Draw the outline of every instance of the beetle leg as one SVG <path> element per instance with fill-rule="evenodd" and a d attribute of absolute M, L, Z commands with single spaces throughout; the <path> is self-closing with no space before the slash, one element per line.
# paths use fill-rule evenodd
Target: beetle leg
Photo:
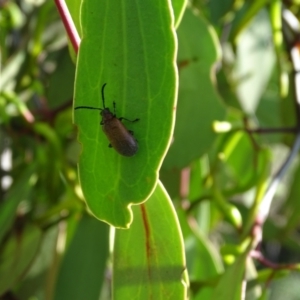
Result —
<path fill-rule="evenodd" d="M 131 122 L 135 122 L 141 120 L 138 118 L 134 120 L 130 120 L 126 118 L 122 117 L 118 119 L 121 121 L 124 120 Z"/>
<path fill-rule="evenodd" d="M 116 116 L 116 104 L 117 103 L 113 102 L 114 112 L 114 116 Z"/>
<path fill-rule="evenodd" d="M 134 132 L 132 130 L 128 130 L 129 134 L 132 136 L 134 136 Z M 137 143 L 139 141 L 134 138 L 134 139 Z"/>
<path fill-rule="evenodd" d="M 112 145 L 110 144 L 107 146 L 110 148 L 112 148 Z"/>

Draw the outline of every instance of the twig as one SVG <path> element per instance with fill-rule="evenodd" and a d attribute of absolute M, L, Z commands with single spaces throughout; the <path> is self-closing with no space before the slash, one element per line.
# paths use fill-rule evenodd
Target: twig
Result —
<path fill-rule="evenodd" d="M 279 264 L 272 262 L 264 257 L 261 252 L 260 252 L 256 250 L 253 250 L 250 252 L 250 256 L 258 261 L 263 265 L 269 268 L 276 270 L 287 269 L 291 270 L 298 269 L 298 264 Z"/>
<path fill-rule="evenodd" d="M 247 129 L 249 128 L 243 129 L 249 133 L 265 134 L 280 133 L 290 133 L 295 134 L 297 131 L 297 127 L 293 127 L 277 128 L 267 128 L 259 127 L 261 128 L 251 129 Z"/>
<path fill-rule="evenodd" d="M 77 55 L 78 51 L 80 42 L 80 38 L 72 18 L 70 14 L 67 6 L 64 0 L 54 0 L 63 23 L 68 35 L 71 42 L 76 53 Z"/>

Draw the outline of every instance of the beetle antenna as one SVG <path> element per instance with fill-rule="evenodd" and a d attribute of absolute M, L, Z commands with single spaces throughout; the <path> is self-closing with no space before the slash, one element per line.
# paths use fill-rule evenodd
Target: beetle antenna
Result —
<path fill-rule="evenodd" d="M 91 109 L 98 110 L 102 111 L 104 109 L 100 108 L 93 107 L 87 106 L 79 106 L 75 108 L 75 110 L 78 109 Z"/>
<path fill-rule="evenodd" d="M 91 109 L 103 111 L 101 110 L 105 109 L 105 102 L 104 93 L 104 89 L 106 85 L 106 83 L 104 83 L 102 87 L 102 97 L 103 105 L 103 109 L 101 108 L 92 107 L 88 106 L 79 106 L 75 108 L 75 110 L 78 109 Z"/>
<path fill-rule="evenodd" d="M 105 102 L 104 93 L 104 89 L 106 85 L 106 83 L 104 83 L 102 87 L 102 93 L 103 107 L 105 110 Z"/>

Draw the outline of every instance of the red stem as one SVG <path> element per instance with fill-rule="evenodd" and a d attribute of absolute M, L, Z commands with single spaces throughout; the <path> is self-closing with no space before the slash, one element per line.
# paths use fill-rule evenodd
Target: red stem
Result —
<path fill-rule="evenodd" d="M 276 270 L 288 269 L 289 270 L 297 269 L 297 265 L 295 264 L 280 264 L 274 263 L 270 261 L 263 256 L 261 252 L 254 250 L 253 249 L 250 253 L 250 256 L 258 261 L 263 265 L 271 269 Z"/>
<path fill-rule="evenodd" d="M 72 18 L 70 14 L 67 6 L 64 0 L 54 0 L 60 15 L 63 23 L 68 35 L 71 42 L 76 53 L 77 55 L 78 51 L 80 42 L 80 38 Z"/>

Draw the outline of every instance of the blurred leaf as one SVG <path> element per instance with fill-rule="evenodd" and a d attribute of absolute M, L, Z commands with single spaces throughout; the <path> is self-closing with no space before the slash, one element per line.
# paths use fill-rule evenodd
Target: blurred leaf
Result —
<path fill-rule="evenodd" d="M 114 252 L 113 281 L 113 296 L 114 300 L 123 299 L 185 299 L 187 290 L 187 280 L 185 271 L 184 248 L 180 229 L 176 213 L 171 202 L 162 185 L 158 183 L 157 187 L 147 202 L 139 206 L 134 206 L 133 210 L 135 218 L 130 229 L 125 231 L 117 230 L 115 234 Z"/>
<path fill-rule="evenodd" d="M 4 22 L 5 17 L 9 23 L 10 24 L 6 24 L 7 27 L 11 27 L 15 29 L 20 28 L 24 23 L 24 16 L 22 13 L 22 12 L 17 4 L 11 1 L 4 5 L 4 8 L 1 14 L 0 15 L 1 25 L 5 25 L 1 22 Z"/>
<path fill-rule="evenodd" d="M 57 300 L 64 299 L 80 300 L 85 299 L 94 300 L 92 299 L 98 300 L 104 279 L 105 272 L 108 255 L 108 231 L 109 227 L 105 224 L 88 215 L 84 215 L 79 223 L 73 238 L 62 261 L 57 280 L 54 299 Z"/>
<path fill-rule="evenodd" d="M 288 196 L 284 205 L 285 214 L 287 218 L 286 223 L 283 229 L 282 233 L 284 236 L 289 233 L 298 230 L 299 220 L 300 203 L 299 199 L 300 195 L 299 185 L 300 179 L 300 166 L 298 162 L 297 168 L 291 179 L 292 181 Z"/>
<path fill-rule="evenodd" d="M 38 299 L 44 299 L 46 294 L 49 294 L 49 289 L 44 289 L 47 282 L 47 279 L 51 278 L 51 269 L 56 267 L 55 255 L 57 254 L 56 248 L 57 244 L 58 232 L 58 228 L 57 226 L 47 230 L 43 232 L 43 237 L 39 250 L 34 260 L 24 278 L 14 291 L 16 296 L 19 300 L 27 300 L 34 296 Z"/>
<path fill-rule="evenodd" d="M 258 179 L 257 175 L 259 171 L 259 150 L 254 148 L 256 145 L 252 144 L 250 137 L 245 133 L 240 131 L 231 135 L 226 144 L 222 152 L 222 161 L 226 164 L 227 170 L 226 176 L 231 179 L 231 184 L 226 188 L 242 188 L 249 189 L 254 186 Z M 220 181 L 224 180 L 220 177 Z"/>
<path fill-rule="evenodd" d="M 299 280 L 300 279 L 299 272 L 293 272 L 288 276 L 279 280 L 277 280 L 272 284 L 271 285 L 272 288 L 269 299 L 274 300 L 288 299 L 290 300 L 294 299 L 296 300 L 299 296 L 300 291 Z"/>
<path fill-rule="evenodd" d="M 280 116 L 282 124 L 281 127 L 295 127 L 298 121 L 297 120 L 297 115 L 295 114 L 294 91 L 290 89 L 289 94 L 286 98 L 279 101 L 279 104 Z M 292 145 L 294 141 L 294 135 L 292 134 L 288 134 L 284 135 L 284 142 L 289 145 Z"/>
<path fill-rule="evenodd" d="M 224 101 L 224 103 L 229 107 L 228 112 L 229 116 L 226 117 L 230 119 L 230 114 L 231 112 L 231 115 L 233 110 L 235 114 L 238 114 L 238 112 L 241 116 L 243 113 L 241 110 L 241 106 L 236 94 L 235 87 L 236 83 L 232 77 L 232 72 L 233 66 L 231 65 L 228 66 L 228 62 L 227 64 L 225 60 L 223 68 L 216 74 L 217 80 L 217 88 Z M 228 52 L 233 52 L 226 48 L 224 50 L 224 56 L 228 55 L 227 51 Z"/>
<path fill-rule="evenodd" d="M 258 300 L 269 300 L 270 298 L 270 289 L 267 287 L 268 288 L 264 289 L 261 295 Z M 252 299 L 255 300 L 257 299 Z M 249 300 L 251 300 L 250 298 Z"/>
<path fill-rule="evenodd" d="M 164 163 L 164 167 L 168 169 L 174 167 L 182 168 L 188 165 L 193 159 L 198 158 L 210 147 L 215 137 L 212 127 L 213 120 L 224 119 L 225 111 L 221 104 L 212 82 L 211 78 L 213 74 L 213 66 L 219 58 L 219 46 L 215 38 L 215 34 L 212 28 L 197 15 L 193 14 L 192 9 L 186 9 L 183 19 L 177 31 L 178 35 L 179 43 L 178 61 L 180 72 L 179 96 L 174 135 L 174 141 L 170 148 Z"/>
<path fill-rule="evenodd" d="M 32 189 L 31 176 L 34 172 L 36 168 L 35 164 L 33 164 L 24 170 L 23 174 L 20 175 L 13 184 L 9 191 L 5 194 L 3 202 L 0 205 L 0 245 L 5 235 L 10 229 L 16 217 L 17 208 L 19 204 L 22 200 L 26 200 L 26 198 L 31 190 Z"/>
<path fill-rule="evenodd" d="M 246 260 L 248 255 L 249 250 L 244 252 L 241 256 L 239 256 L 233 264 L 228 268 L 220 279 L 216 287 L 215 288 L 211 299 L 226 300 L 239 300 L 243 298 L 243 290 Z"/>
<path fill-rule="evenodd" d="M 169 196 L 173 199 L 174 199 L 180 196 L 180 186 L 181 176 L 181 172 L 179 169 L 175 169 L 175 168 L 170 170 L 162 169 L 160 171 L 160 179 L 164 186 L 168 192 Z"/>
<path fill-rule="evenodd" d="M 240 230 L 243 222 L 242 217 L 240 212 L 236 206 L 228 202 L 224 195 L 220 192 L 216 186 L 215 185 L 213 192 L 214 201 L 219 209 L 221 210 L 224 216 L 231 224 L 233 226 L 237 229 L 235 230 Z"/>
<path fill-rule="evenodd" d="M 175 21 L 175 27 L 177 28 L 179 25 L 183 16 L 187 3 L 187 0 L 172 0 L 172 4 L 174 13 Z"/>
<path fill-rule="evenodd" d="M 58 57 L 56 59 L 56 63 L 57 65 L 55 71 L 51 75 L 49 82 L 49 88 L 46 92 L 48 100 L 49 106 L 50 108 L 54 108 L 66 103 L 69 100 L 71 108 L 71 102 L 73 95 L 74 85 L 75 71 L 75 67 L 70 58 L 69 52 L 68 52 L 66 48 L 60 52 Z M 60 88 L 62 85 L 64 88 Z"/>
<path fill-rule="evenodd" d="M 192 202 L 202 196 L 206 194 L 208 194 L 207 189 L 206 185 L 205 187 L 205 182 L 208 175 L 209 177 L 209 161 L 207 156 L 205 155 L 199 160 L 195 160 L 191 165 L 190 170 L 189 191 L 188 199 Z"/>
<path fill-rule="evenodd" d="M 243 5 L 236 19 L 237 20 L 234 25 L 232 31 L 231 36 L 232 40 L 235 40 L 241 31 L 245 29 L 245 28 L 253 18 L 255 18 L 261 9 L 266 5 L 268 1 L 266 0 L 258 0 L 254 1 L 240 1 L 241 5 Z"/>
<path fill-rule="evenodd" d="M 246 29 L 242 31 L 237 41 L 237 57 L 236 62 L 235 75 L 239 83 L 237 87 L 237 94 L 244 110 L 248 113 L 253 113 L 256 109 L 263 92 L 271 76 L 275 61 L 275 56 L 273 46 L 269 43 L 272 33 L 269 20 L 269 16 L 263 9 L 252 21 Z"/>
<path fill-rule="evenodd" d="M 263 94 L 256 110 L 256 116 L 259 121 L 259 127 L 269 127 L 276 128 L 291 127 L 295 125 L 296 121 L 294 111 L 293 95 L 291 91 L 289 95 L 286 98 L 282 99 L 279 96 L 278 75 L 279 77 L 278 71 L 274 70 L 272 73 L 272 76 Z M 262 136 L 266 141 L 274 143 L 282 142 L 284 138 L 284 140 L 293 138 L 291 134 L 284 134 L 279 132 L 275 134 L 266 134 Z"/>
<path fill-rule="evenodd" d="M 215 247 L 209 240 L 201 231 L 194 228 L 194 237 L 189 239 L 187 243 L 189 246 L 187 250 L 187 263 L 190 279 L 194 281 L 200 281 L 204 282 L 216 277 L 223 271 L 223 267 L 220 256 L 217 251 Z M 205 286 L 198 287 L 195 283 L 192 287 L 192 291 L 195 296 L 195 299 L 210 299 L 213 290 L 211 286 Z"/>
<path fill-rule="evenodd" d="M 0 91 L 7 90 L 12 90 L 14 89 L 16 84 L 17 74 L 19 74 L 20 70 L 20 68 L 25 59 L 25 53 L 20 51 L 21 52 L 16 53 L 2 69 L 1 71 L 0 82 Z"/>
<path fill-rule="evenodd" d="M 102 107 L 101 88 L 103 84 L 107 83 L 105 94 L 107 107 L 112 109 L 112 102 L 116 101 L 117 116 L 131 119 L 140 118 L 139 123 L 128 125 L 128 129 L 135 131 L 135 135 L 139 145 L 139 150 L 134 157 L 123 157 L 114 150 L 108 147 L 109 141 L 101 130 L 99 112 L 89 110 L 78 110 L 74 112 L 75 122 L 79 129 L 79 140 L 82 145 L 82 152 L 79 163 L 79 170 L 81 185 L 88 205 L 94 215 L 98 218 L 117 227 L 125 228 L 129 226 L 132 221 L 132 214 L 128 204 L 142 202 L 151 194 L 156 184 L 158 170 L 170 141 L 174 119 L 174 105 L 177 85 L 174 61 L 176 47 L 169 7 L 167 1 L 159 1 L 155 6 L 150 0 L 141 2 L 126 1 L 120 10 L 120 3 L 102 2 L 95 0 L 83 2 L 82 9 L 82 22 L 84 26 L 83 38 L 79 53 L 76 83 L 76 93 L 75 106 L 86 105 L 97 107 Z"/>
<path fill-rule="evenodd" d="M 211 0 L 205 5 L 208 5 L 210 13 L 210 17 L 212 21 L 215 25 L 221 25 L 222 20 L 226 14 L 233 14 L 232 10 L 234 5 L 235 0 L 223 0 L 221 6 L 219 0 Z"/>
<path fill-rule="evenodd" d="M 28 225 L 23 229 L 19 232 L 14 233 L 5 243 L 1 250 L 0 257 L 0 295 L 13 287 L 13 286 L 20 278 L 33 260 L 36 255 L 39 248 L 40 243 L 42 235 L 41 231 L 38 228 L 31 225 Z"/>
<path fill-rule="evenodd" d="M 266 170 L 269 166 L 271 159 L 271 152 L 265 147 L 260 147 L 260 139 L 253 135 L 252 136 L 241 130 L 239 130 L 220 135 L 218 140 L 215 144 L 210 158 L 213 163 L 213 172 L 218 186 L 221 187 L 224 196 L 231 197 L 233 195 L 243 193 L 256 186 L 260 179 L 261 173 L 265 174 Z"/>

